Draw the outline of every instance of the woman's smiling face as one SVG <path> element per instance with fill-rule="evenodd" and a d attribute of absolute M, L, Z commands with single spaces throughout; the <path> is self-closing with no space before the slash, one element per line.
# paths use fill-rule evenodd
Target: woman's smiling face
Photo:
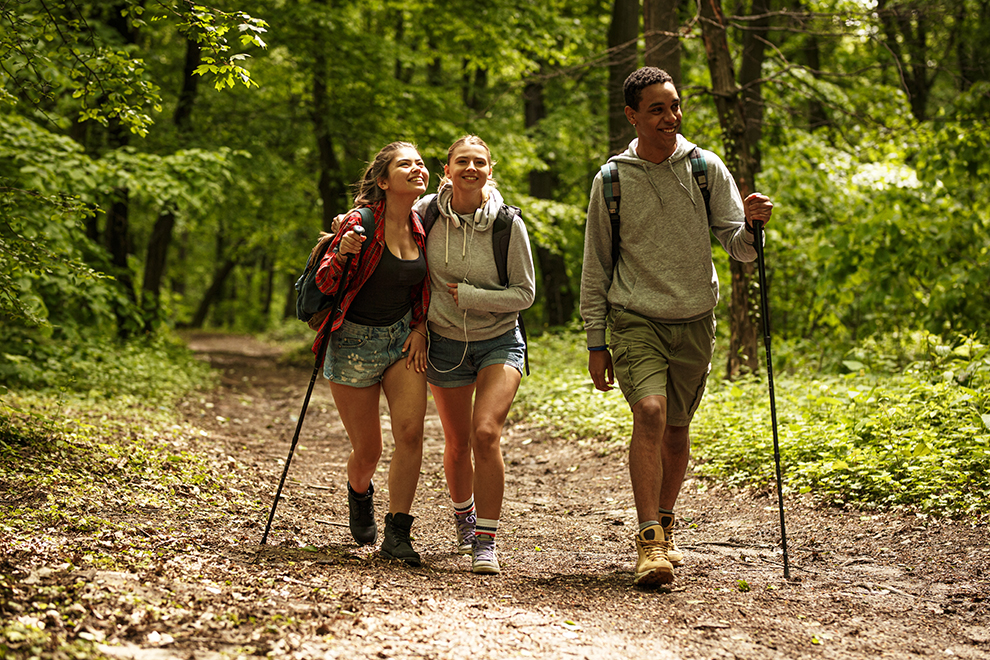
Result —
<path fill-rule="evenodd" d="M 378 183 L 383 189 L 392 193 L 407 193 L 419 195 L 426 191 L 429 178 L 429 173 L 421 156 L 414 148 L 404 147 L 397 150 L 388 168 L 388 175 Z"/>
<path fill-rule="evenodd" d="M 491 178 L 492 167 L 488 150 L 483 146 L 475 144 L 462 144 L 455 149 L 445 168 L 445 174 L 454 187 L 464 192 L 481 191 Z"/>

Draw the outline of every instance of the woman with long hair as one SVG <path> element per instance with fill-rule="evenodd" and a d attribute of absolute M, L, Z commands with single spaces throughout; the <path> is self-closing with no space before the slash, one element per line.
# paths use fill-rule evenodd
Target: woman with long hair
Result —
<path fill-rule="evenodd" d="M 317 347 L 324 332 L 332 332 L 324 364 L 324 375 L 330 382 L 332 395 L 351 444 L 347 467 L 350 532 L 358 544 L 374 544 L 377 538 L 372 479 L 383 449 L 379 404 L 381 392 L 386 396 L 395 448 L 388 476 L 389 506 L 380 553 L 385 557 L 419 567 L 421 558 L 411 545 L 410 532 L 414 518 L 410 514 L 421 468 L 426 404 L 426 318 L 430 297 L 424 229 L 412 207 L 417 198 L 426 191 L 429 173 L 414 145 L 396 141 L 383 148 L 370 163 L 357 187 L 354 207 L 371 207 L 375 217 L 375 231 L 366 237 L 353 230 L 362 223 L 360 213 L 354 209 L 345 216 L 317 272 L 316 281 L 321 291 L 332 296 L 343 283 L 346 289 L 332 328 L 324 321 L 315 341 Z M 348 255 L 354 255 L 348 272 L 343 272 Z"/>
<path fill-rule="evenodd" d="M 438 193 L 419 200 L 415 207 L 430 228 L 427 243 L 427 260 L 430 265 L 431 301 L 428 318 L 429 344 L 427 375 L 445 435 L 444 470 L 455 513 L 459 552 L 472 555 L 472 572 L 486 574 L 500 573 L 495 543 L 505 484 L 505 470 L 500 444 L 503 427 L 522 376 L 526 349 L 518 324 L 518 313 L 532 304 L 535 296 L 535 274 L 528 237 L 519 209 L 505 205 L 495 185 L 490 150 L 481 138 L 469 134 L 452 143 Z M 505 267 L 507 281 L 501 280 L 493 246 L 493 233 L 498 222 L 511 223 Z"/>

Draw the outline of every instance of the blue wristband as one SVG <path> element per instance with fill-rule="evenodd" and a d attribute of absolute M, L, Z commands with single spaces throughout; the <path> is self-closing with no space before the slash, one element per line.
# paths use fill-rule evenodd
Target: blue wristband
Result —
<path fill-rule="evenodd" d="M 590 347 L 589 346 L 588 351 L 593 351 L 591 352 L 599 351 L 603 351 L 607 350 L 607 346 L 603 345 L 602 346 Z"/>

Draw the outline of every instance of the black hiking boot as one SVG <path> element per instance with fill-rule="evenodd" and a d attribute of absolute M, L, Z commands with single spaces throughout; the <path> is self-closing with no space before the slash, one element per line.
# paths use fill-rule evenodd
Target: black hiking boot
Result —
<path fill-rule="evenodd" d="M 411 526 L 414 520 L 413 516 L 400 512 L 394 514 L 390 513 L 386 515 L 384 536 L 380 550 L 382 557 L 399 560 L 411 566 L 421 566 L 421 557 L 412 547 L 410 537 Z"/>
<path fill-rule="evenodd" d="M 377 528 L 374 515 L 374 503 L 373 499 L 374 491 L 373 483 L 369 483 L 368 491 L 362 495 L 357 495 L 348 482 L 349 528 L 354 539 L 360 545 L 369 545 L 374 544 L 377 538 Z"/>

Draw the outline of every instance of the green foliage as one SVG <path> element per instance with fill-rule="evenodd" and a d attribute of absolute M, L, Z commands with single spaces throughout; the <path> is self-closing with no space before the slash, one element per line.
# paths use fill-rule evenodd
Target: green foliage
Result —
<path fill-rule="evenodd" d="M 12 389 L 29 389 L 74 392 L 87 397 L 94 402 L 124 396 L 149 399 L 165 405 L 191 390 L 208 382 L 211 376 L 208 366 L 195 359 L 181 342 L 164 334 L 123 344 L 110 339 L 90 338 L 85 341 L 57 341 L 38 334 L 22 333 L 0 327 L 0 342 L 4 347 L 0 355 L 0 383 Z"/>
<path fill-rule="evenodd" d="M 523 378 L 519 392 L 511 410 L 511 418 L 568 438 L 580 440 L 588 438 L 611 440 L 615 447 L 621 446 L 631 433 L 632 421 L 628 406 L 618 389 L 605 393 L 595 390 L 587 372 L 587 352 L 582 335 L 572 332 L 544 333 L 530 338 L 529 351 L 532 374 Z"/>
<path fill-rule="evenodd" d="M 850 353 L 842 363 L 843 373 L 808 375 L 807 369 L 775 374 L 779 439 L 785 486 L 789 492 L 810 493 L 825 504 L 849 504 L 865 508 L 903 507 L 943 515 L 975 515 L 987 512 L 990 491 L 990 348 L 971 337 L 947 345 L 930 336 L 913 345 L 914 358 L 903 367 L 905 342 L 898 340 L 895 354 L 884 354 L 876 343 Z M 586 372 L 586 354 L 580 334 L 559 334 L 534 338 L 529 349 L 534 374 L 524 380 L 512 412 L 514 418 L 567 437 L 607 439 L 612 449 L 625 448 L 631 431 L 631 413 L 620 394 L 594 392 Z M 766 383 L 756 378 L 734 383 L 712 378 L 691 428 L 696 472 L 735 487 L 768 488 L 775 480 L 771 421 Z"/>
<path fill-rule="evenodd" d="M 62 110 L 73 106 L 78 122 L 93 120 L 107 127 L 114 120 L 139 135 L 146 135 L 153 122 L 151 112 L 161 112 L 161 90 L 149 77 L 145 60 L 135 56 L 133 45 L 134 36 L 140 28 L 146 27 L 144 2 L 124 0 L 105 10 L 105 16 L 66 0 L 24 0 L 7 6 L 0 14 L 0 22 L 7 25 L 0 35 L 0 69 L 5 73 L 3 101 L 16 99 L 39 110 L 41 114 L 59 122 Z M 155 4 L 155 9 L 165 13 L 151 16 L 154 21 L 170 15 L 184 33 L 195 39 L 212 54 L 209 69 L 200 72 L 213 74 L 218 89 L 240 82 L 246 85 L 254 84 L 249 72 L 236 62 L 249 56 L 244 53 L 231 54 L 226 35 L 231 30 L 240 31 L 240 46 L 266 46 L 260 37 L 267 24 L 242 12 L 230 12 L 182 1 L 163 1 Z M 68 97 L 74 101 L 69 104 L 63 103 Z"/>

